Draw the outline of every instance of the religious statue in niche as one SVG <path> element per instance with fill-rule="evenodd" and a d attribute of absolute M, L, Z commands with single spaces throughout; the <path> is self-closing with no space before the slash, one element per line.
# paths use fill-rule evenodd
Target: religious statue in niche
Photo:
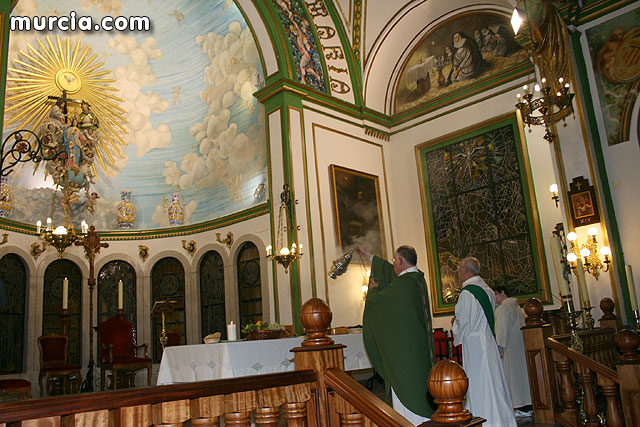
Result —
<path fill-rule="evenodd" d="M 70 218 L 70 206 L 80 201 L 79 192 L 84 189 L 86 198 L 86 209 L 93 214 L 96 201 L 99 197 L 96 192 L 90 192 L 90 186 L 95 183 L 94 168 L 94 159 L 99 129 L 99 120 L 91 108 L 90 104 L 85 101 L 66 98 L 65 90 L 62 97 L 57 98 L 48 115 L 40 126 L 39 132 L 44 145 L 54 148 L 58 151 L 64 150 L 65 154 L 54 159 L 46 162 L 45 169 L 47 174 L 51 175 L 56 186 L 61 189 L 62 194 L 60 200 L 66 219 Z M 75 103 L 81 106 L 80 114 L 74 115 L 69 113 L 68 103 Z"/>

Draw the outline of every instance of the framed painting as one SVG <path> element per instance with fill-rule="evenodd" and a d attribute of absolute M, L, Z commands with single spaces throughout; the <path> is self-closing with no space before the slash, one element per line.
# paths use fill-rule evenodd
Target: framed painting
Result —
<path fill-rule="evenodd" d="M 343 254 L 357 247 L 361 246 L 371 253 L 380 255 L 385 258 L 385 245 L 379 184 L 379 180 L 377 176 L 331 164 L 330 169 L 334 212 L 336 228 L 337 244 Z"/>
<path fill-rule="evenodd" d="M 525 300 L 534 296 L 546 302 L 551 302 L 546 265 L 528 157 L 522 133 L 522 125 L 515 114 L 509 114 L 474 127 L 416 146 L 416 154 L 421 180 L 421 192 L 430 270 L 431 295 L 434 314 L 441 315 L 452 313 L 459 294 L 461 284 L 457 276 L 457 266 L 464 257 L 473 256 L 479 259 L 481 266 L 481 275 L 491 287 L 506 286 L 512 296 Z"/>
<path fill-rule="evenodd" d="M 588 180 L 581 176 L 573 179 L 570 185 L 570 191 L 568 192 L 572 223 L 574 228 L 588 225 L 600 222 L 599 212 L 594 187 L 590 185 Z"/>

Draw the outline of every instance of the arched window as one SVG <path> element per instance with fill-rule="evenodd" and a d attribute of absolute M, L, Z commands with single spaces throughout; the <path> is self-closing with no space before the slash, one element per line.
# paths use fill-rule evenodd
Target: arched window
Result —
<path fill-rule="evenodd" d="M 223 261 L 219 253 L 215 251 L 209 251 L 203 257 L 200 264 L 200 287 L 201 309 L 201 331 L 202 337 L 218 331 L 222 333 L 223 338 L 226 338 L 225 294 L 224 271 Z"/>
<path fill-rule="evenodd" d="M 240 325 L 241 327 L 247 324 L 262 320 L 262 296 L 259 252 L 256 246 L 250 242 L 245 242 L 239 251 L 237 261 L 238 287 L 239 303 Z"/>
<path fill-rule="evenodd" d="M 44 279 L 43 323 L 42 334 L 63 334 L 61 313 L 62 309 L 62 301 L 63 283 L 64 277 L 68 278 L 69 283 L 68 290 L 68 310 L 69 314 L 68 337 L 68 360 L 70 364 L 81 364 L 81 332 L 82 278 L 81 271 L 77 265 L 69 260 L 61 259 L 53 262 L 46 268 Z"/>
<path fill-rule="evenodd" d="M 186 343 L 185 300 L 185 279 L 184 270 L 180 262 L 176 258 L 168 257 L 160 260 L 153 266 L 151 275 L 152 297 L 151 306 L 157 301 L 175 300 L 177 303 L 174 311 L 165 317 L 165 326 L 167 331 L 179 332 L 180 336 L 180 343 Z M 154 363 L 160 363 L 162 355 L 162 348 L 159 340 L 162 329 L 162 323 L 161 316 L 153 316 L 151 343 Z"/>
<path fill-rule="evenodd" d="M 101 268 L 98 275 L 97 308 L 98 324 L 118 314 L 118 283 L 121 279 L 123 283 L 123 307 L 125 315 L 125 319 L 131 321 L 134 329 L 134 335 L 136 330 L 136 274 L 134 268 L 127 262 L 120 260 L 115 260 L 107 263 Z"/>
<path fill-rule="evenodd" d="M 17 254 L 6 254 L 0 261 L 0 325 L 3 325 L 0 329 L 0 374 L 9 374 L 23 372 L 25 325 L 26 289 L 27 271 L 24 261 Z"/>

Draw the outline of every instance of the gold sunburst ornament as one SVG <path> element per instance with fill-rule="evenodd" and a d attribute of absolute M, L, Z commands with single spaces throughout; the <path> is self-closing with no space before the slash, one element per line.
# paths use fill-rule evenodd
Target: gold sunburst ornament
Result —
<path fill-rule="evenodd" d="M 121 105 L 124 101 L 113 94 L 119 90 L 110 85 L 116 81 L 107 77 L 112 73 L 104 68 L 104 62 L 98 62 L 90 47 L 77 40 L 73 44 L 69 38 L 53 40 L 47 36 L 44 40 L 36 39 L 36 47 L 29 44 L 27 50 L 21 50 L 9 71 L 5 113 L 5 126 L 11 130 L 15 129 L 36 134 L 45 150 L 63 154 L 45 160 L 45 176 L 51 176 L 55 185 L 61 190 L 60 204 L 64 210 L 66 226 L 71 226 L 70 206 L 81 201 L 79 196 L 80 190 L 85 189 L 86 210 L 93 214 L 98 194 L 90 191 L 90 186 L 95 183 L 96 171 L 95 157 L 105 171 L 107 165 L 115 166 L 113 152 L 122 155 L 120 148 L 126 144 L 121 135 L 126 133 L 124 111 Z M 36 161 L 36 169 L 42 162 Z"/>
<path fill-rule="evenodd" d="M 99 118 L 99 132 L 96 124 L 94 131 L 95 155 L 104 170 L 107 165 L 114 166 L 113 153 L 121 154 L 121 147 L 127 145 L 121 136 L 127 133 L 124 126 L 127 122 L 125 117 L 126 111 L 120 106 L 124 101 L 113 94 L 119 90 L 111 85 L 115 80 L 108 78 L 112 72 L 104 68 L 104 62 L 97 61 L 98 55 L 92 52 L 91 47 L 85 45 L 79 40 L 73 42 L 68 38 L 61 39 L 57 36 L 54 41 L 48 36 L 43 39 L 37 39 L 34 45 L 29 44 L 27 49 L 21 50 L 8 71 L 5 107 L 5 128 L 10 129 L 26 129 L 41 134 L 41 126 L 51 115 L 51 111 L 58 102 L 62 101 L 65 112 L 64 123 L 69 125 L 74 117 L 79 117 L 83 111 L 83 101 L 89 106 L 93 117 Z M 92 167 L 95 176 L 95 166 Z"/>

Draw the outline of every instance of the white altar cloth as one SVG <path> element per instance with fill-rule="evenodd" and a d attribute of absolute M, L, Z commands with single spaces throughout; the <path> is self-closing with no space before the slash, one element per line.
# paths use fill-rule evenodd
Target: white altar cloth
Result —
<path fill-rule="evenodd" d="M 289 351 L 295 347 L 299 347 L 302 341 L 302 336 L 273 340 L 237 341 L 212 344 L 187 345 L 167 347 L 163 354 L 158 374 L 157 385 L 191 382 L 290 371 L 294 370 L 293 353 Z M 362 334 L 331 335 L 336 344 L 344 344 L 348 347 L 344 348 L 345 363 L 345 371 L 370 368 L 371 366 L 364 349 Z"/>

